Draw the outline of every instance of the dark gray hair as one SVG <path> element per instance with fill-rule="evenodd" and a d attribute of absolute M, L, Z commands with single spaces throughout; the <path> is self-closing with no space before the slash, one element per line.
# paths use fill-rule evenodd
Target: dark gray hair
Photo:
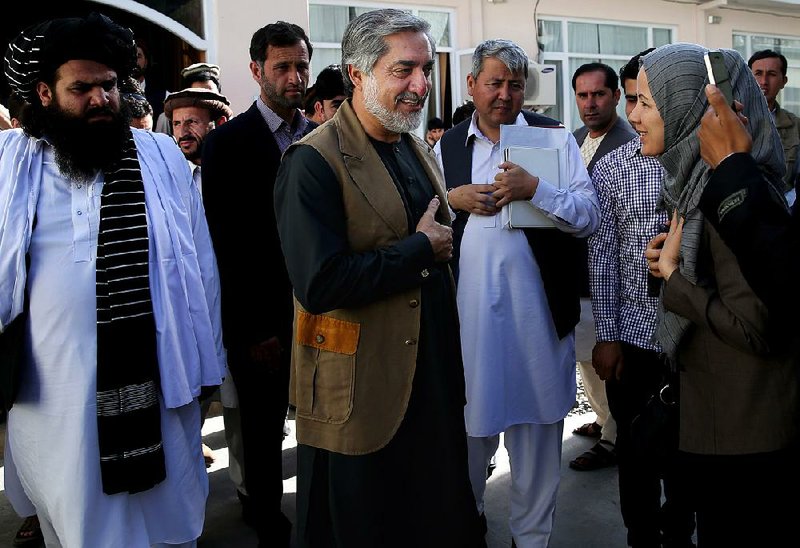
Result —
<path fill-rule="evenodd" d="M 528 74 L 529 59 L 524 50 L 518 45 L 510 40 L 498 39 L 490 39 L 479 44 L 475 49 L 472 59 L 472 74 L 474 78 L 477 78 L 483 68 L 484 59 L 489 58 L 495 58 L 502 62 L 512 74 L 519 74 L 521 71 L 526 79 Z"/>
<path fill-rule="evenodd" d="M 378 59 L 389 50 L 385 37 L 401 32 L 424 32 L 431 46 L 432 55 L 436 52 L 435 43 L 430 34 L 430 26 L 427 21 L 401 10 L 393 9 L 382 9 L 365 13 L 352 20 L 346 28 L 342 41 L 342 72 L 347 93 L 351 95 L 354 86 L 349 76 L 348 65 L 352 65 L 359 70 L 366 74 L 371 74 L 374 66 Z"/>

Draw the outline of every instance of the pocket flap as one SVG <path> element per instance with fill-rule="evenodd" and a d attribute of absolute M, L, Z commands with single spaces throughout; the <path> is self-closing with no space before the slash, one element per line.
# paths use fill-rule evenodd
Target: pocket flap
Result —
<path fill-rule="evenodd" d="M 302 311 L 298 311 L 296 337 L 299 344 L 341 354 L 350 355 L 355 354 L 358 345 L 360 334 L 360 324 L 323 315 L 315 315 Z"/>

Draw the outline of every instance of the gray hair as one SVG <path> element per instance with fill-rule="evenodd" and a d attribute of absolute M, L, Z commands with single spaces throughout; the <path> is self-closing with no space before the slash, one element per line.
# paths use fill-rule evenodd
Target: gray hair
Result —
<path fill-rule="evenodd" d="M 489 58 L 495 58 L 502 62 L 508 69 L 511 73 L 516 74 L 522 73 L 527 80 L 529 60 L 527 55 L 523 49 L 518 45 L 510 40 L 498 39 L 490 39 L 479 44 L 475 49 L 472 59 L 472 74 L 474 78 L 477 78 L 483 68 L 484 59 Z"/>
<path fill-rule="evenodd" d="M 342 42 L 342 72 L 347 93 L 351 94 L 354 86 L 349 76 L 348 65 L 352 65 L 357 69 L 368 75 L 372 73 L 373 68 L 378 59 L 389 50 L 385 37 L 401 32 L 423 32 L 430 43 L 432 54 L 436 52 L 435 43 L 430 34 L 430 25 L 427 21 L 401 10 L 393 9 L 382 9 L 364 13 L 350 22 L 345 30 Z"/>

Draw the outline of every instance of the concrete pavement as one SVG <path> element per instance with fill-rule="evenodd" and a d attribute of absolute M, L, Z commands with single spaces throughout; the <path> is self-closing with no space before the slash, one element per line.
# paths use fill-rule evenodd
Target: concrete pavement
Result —
<path fill-rule="evenodd" d="M 575 427 L 594 419 L 594 414 L 585 412 L 585 405 L 581 405 L 565 420 L 561 481 L 551 548 L 622 548 L 626 546 L 625 531 L 619 511 L 616 467 L 590 472 L 577 472 L 568 467 L 568 461 L 592 446 L 595 441 L 570 434 Z M 213 412 L 203 427 L 204 442 L 213 449 L 217 460 L 209 470 L 210 488 L 204 532 L 198 543 L 200 548 L 239 548 L 256 546 L 255 533 L 241 521 L 241 508 L 227 471 L 228 458 L 221 417 Z M 508 502 L 510 482 L 508 458 L 502 443 L 497 454 L 497 468 L 488 483 L 486 494 L 486 513 L 488 524 L 487 544 L 489 548 L 506 548 L 512 543 L 508 526 Z M 284 441 L 284 512 L 293 522 L 295 517 L 296 467 L 296 442 L 293 431 Z M 4 495 L 0 493 L 0 547 L 10 547 L 12 539 L 21 521 L 14 513 Z M 584 301 L 581 323 L 576 332 L 578 359 L 589 359 L 593 338 L 593 329 L 588 301 Z M 0 427 L 0 433 L 4 439 L 4 427 Z"/>
<path fill-rule="evenodd" d="M 571 435 L 572 429 L 595 417 L 591 414 L 569 416 L 565 422 L 561 485 L 559 493 L 551 548 L 622 548 L 626 546 L 625 531 L 619 511 L 616 467 L 590 472 L 578 472 L 568 468 L 568 461 L 578 454 L 590 448 L 594 441 Z M 205 531 L 199 542 L 200 548 L 227 548 L 255 546 L 255 534 L 241 521 L 239 504 L 234 488 L 227 475 L 227 451 L 221 427 L 221 418 L 207 419 L 205 442 L 214 449 L 218 460 L 210 470 L 211 492 L 208 503 Z M 497 468 L 488 482 L 486 494 L 486 512 L 489 530 L 487 540 L 488 548 L 507 548 L 512 544 L 508 525 L 508 500 L 510 484 L 508 457 L 502 444 L 497 454 Z M 284 512 L 294 522 L 296 442 L 291 434 L 284 443 Z"/>

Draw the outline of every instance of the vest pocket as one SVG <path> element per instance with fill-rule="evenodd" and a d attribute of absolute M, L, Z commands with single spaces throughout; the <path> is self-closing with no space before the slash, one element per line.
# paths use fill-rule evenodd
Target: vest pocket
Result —
<path fill-rule="evenodd" d="M 337 424 L 344 423 L 352 413 L 355 373 L 355 357 L 360 335 L 360 324 L 338 319 L 323 315 L 315 315 L 302 311 L 298 311 L 296 336 L 298 356 L 296 358 L 296 396 L 298 416 L 308 419 Z"/>

